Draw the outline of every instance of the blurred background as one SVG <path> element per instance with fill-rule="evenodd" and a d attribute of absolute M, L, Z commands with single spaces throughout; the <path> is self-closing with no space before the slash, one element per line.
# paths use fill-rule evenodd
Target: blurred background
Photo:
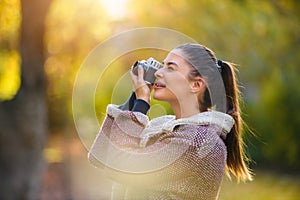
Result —
<path fill-rule="evenodd" d="M 224 179 L 220 195 L 220 200 L 235 199 L 279 199 L 300 199 L 300 137 L 298 136 L 300 128 L 300 54 L 300 2 L 296 0 L 202 0 L 156 0 L 150 1 L 128 0 L 34 0 L 30 1 L 20 0 L 0 0 L 0 189 L 0 199 L 109 199 L 111 190 L 111 182 L 103 176 L 102 171 L 91 166 L 87 160 L 87 152 L 76 131 L 72 114 L 72 91 L 77 72 L 87 55 L 100 43 L 114 35 L 133 28 L 152 27 L 169 28 L 183 33 L 214 50 L 218 58 L 238 64 L 240 85 L 244 102 L 242 106 L 244 118 L 250 129 L 245 132 L 245 142 L 249 157 L 253 160 L 250 165 L 255 174 L 253 182 L 236 184 L 235 180 Z M 95 103 L 99 124 L 103 119 L 106 106 L 112 100 L 112 90 L 118 80 L 132 66 L 132 61 L 142 55 L 146 58 L 153 55 L 162 60 L 166 52 L 142 50 L 119 57 L 105 73 L 106 86 L 98 90 Z M 124 90 L 117 96 L 120 101 L 126 99 L 130 93 L 130 84 L 128 91 Z M 168 113 L 169 106 L 162 104 Z"/>

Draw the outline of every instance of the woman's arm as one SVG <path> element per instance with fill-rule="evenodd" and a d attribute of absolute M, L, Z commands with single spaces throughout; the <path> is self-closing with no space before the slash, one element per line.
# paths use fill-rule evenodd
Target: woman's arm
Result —
<path fill-rule="evenodd" d="M 131 95 L 127 101 L 123 104 L 118 107 L 119 109 L 124 110 L 132 110 L 134 103 L 135 99 L 136 101 L 136 96 L 134 90 Z"/>

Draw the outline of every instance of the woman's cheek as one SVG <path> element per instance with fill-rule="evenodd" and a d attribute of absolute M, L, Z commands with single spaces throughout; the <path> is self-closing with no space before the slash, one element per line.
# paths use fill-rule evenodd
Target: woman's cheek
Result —
<path fill-rule="evenodd" d="M 189 84 L 188 84 L 186 80 L 179 79 L 179 80 L 174 81 L 174 84 L 170 84 L 168 87 L 171 92 L 178 95 L 182 95 L 186 94 L 186 92 L 190 90 Z"/>

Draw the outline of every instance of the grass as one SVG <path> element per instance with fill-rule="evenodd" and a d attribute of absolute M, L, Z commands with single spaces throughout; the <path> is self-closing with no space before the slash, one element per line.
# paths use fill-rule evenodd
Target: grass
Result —
<path fill-rule="evenodd" d="M 254 181 L 245 183 L 237 183 L 233 180 L 231 181 L 225 178 L 223 182 L 219 197 L 219 200 L 300 200 L 300 177 L 288 175 L 283 175 L 271 173 L 265 171 L 257 172 L 254 178 Z"/>

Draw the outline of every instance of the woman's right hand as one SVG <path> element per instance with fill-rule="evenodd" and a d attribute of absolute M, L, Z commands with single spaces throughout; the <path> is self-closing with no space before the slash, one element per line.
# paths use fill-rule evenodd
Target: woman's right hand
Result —
<path fill-rule="evenodd" d="M 138 66 L 138 73 L 136 76 L 132 71 L 131 69 L 130 73 L 133 83 L 133 89 L 136 95 L 136 99 L 141 99 L 145 101 L 149 104 L 150 104 L 150 95 L 152 88 L 152 86 L 151 85 L 147 85 L 145 81 L 144 80 L 143 75 L 144 77 L 144 71 L 142 67 L 140 66 Z"/>

